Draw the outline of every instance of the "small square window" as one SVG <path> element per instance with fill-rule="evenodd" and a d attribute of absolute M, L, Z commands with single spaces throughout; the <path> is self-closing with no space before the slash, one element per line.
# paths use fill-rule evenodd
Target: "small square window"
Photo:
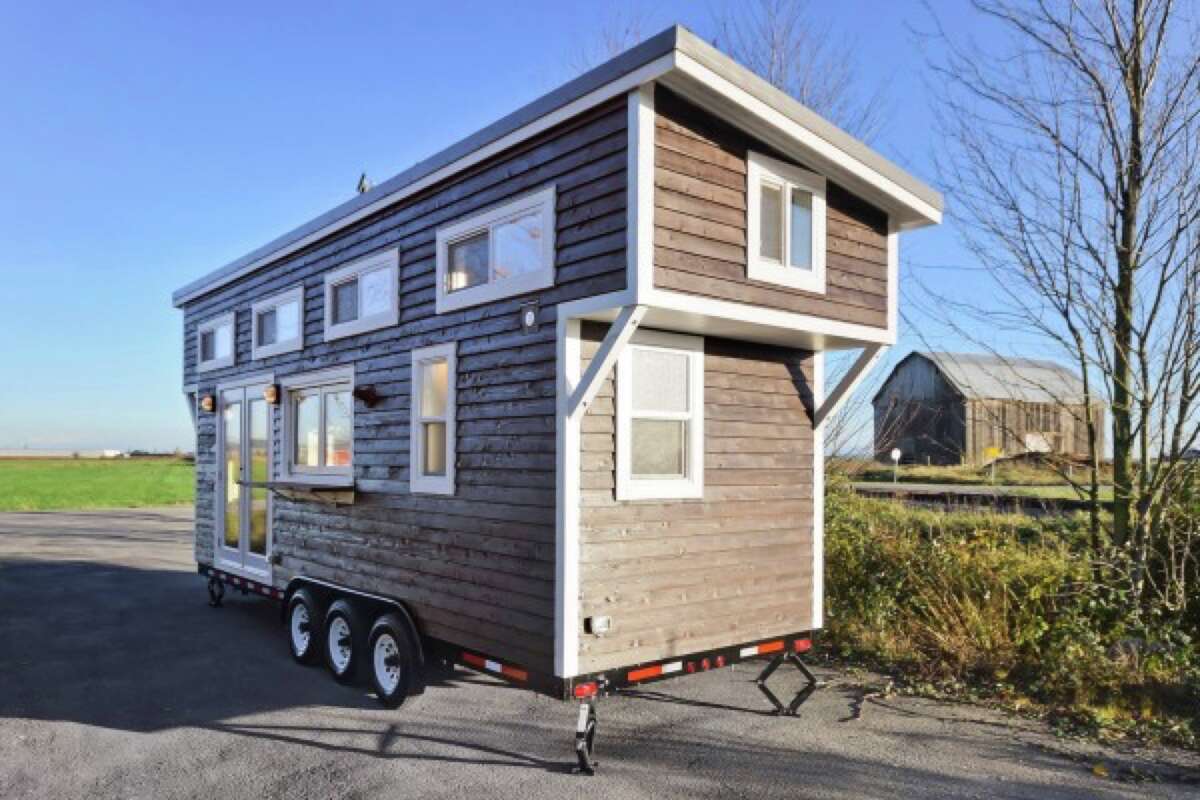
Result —
<path fill-rule="evenodd" d="M 825 179 L 798 167 L 751 152 L 747 160 L 748 228 L 753 232 L 747 254 L 747 274 L 750 279 L 765 281 L 804 290 L 824 293 L 825 287 Z"/>
<path fill-rule="evenodd" d="M 219 317 L 205 321 L 198 326 L 196 346 L 197 370 L 202 371 L 232 366 L 235 359 L 234 336 L 235 314 L 231 312 Z"/>
<path fill-rule="evenodd" d="M 292 288 L 279 294 L 253 304 L 252 358 L 259 359 L 303 349 L 303 285 Z"/>
<path fill-rule="evenodd" d="M 398 250 L 391 250 L 362 259 L 332 272 L 325 279 L 325 340 L 330 340 L 368 332 L 396 324 L 399 319 L 399 283 Z"/>
<path fill-rule="evenodd" d="M 555 190 L 553 186 L 440 229 L 437 233 L 437 312 L 443 313 L 526 293 L 553 285 L 555 274 L 554 258 Z"/>

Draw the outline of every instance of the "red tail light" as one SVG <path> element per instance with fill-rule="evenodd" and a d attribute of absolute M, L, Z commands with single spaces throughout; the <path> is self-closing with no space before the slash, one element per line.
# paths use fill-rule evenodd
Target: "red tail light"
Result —
<path fill-rule="evenodd" d="M 812 647 L 812 643 L 811 639 L 797 639 L 794 643 L 795 652 L 800 653 L 808 652 Z"/>
<path fill-rule="evenodd" d="M 579 684 L 574 687 L 574 696 L 579 699 L 590 698 L 596 696 L 598 689 L 598 685 L 595 681 Z"/>

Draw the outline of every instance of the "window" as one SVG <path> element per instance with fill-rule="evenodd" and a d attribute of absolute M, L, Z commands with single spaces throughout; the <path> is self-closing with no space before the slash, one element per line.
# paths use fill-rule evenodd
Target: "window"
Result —
<path fill-rule="evenodd" d="M 453 343 L 412 350 L 412 424 L 410 436 L 410 488 L 412 492 L 451 495 L 455 490 L 456 428 L 456 347 Z"/>
<path fill-rule="evenodd" d="M 353 422 L 354 410 L 352 369 L 341 368 L 322 372 L 290 377 L 283 380 L 285 410 L 284 417 L 286 458 L 285 462 L 289 479 L 303 481 L 342 483 L 351 480 L 353 473 Z"/>
<path fill-rule="evenodd" d="M 703 494 L 704 439 L 703 434 L 703 338 L 643 330 L 638 332 L 619 358 L 617 368 L 617 500 L 684 498 L 701 498 Z"/>
<path fill-rule="evenodd" d="M 399 316 L 398 250 L 391 250 L 367 257 L 329 273 L 325 279 L 324 337 L 326 341 L 375 330 L 397 324 Z"/>
<path fill-rule="evenodd" d="M 748 157 L 747 181 L 748 203 L 748 278 L 823 293 L 825 288 L 825 178 L 797 167 L 753 152 Z"/>
<path fill-rule="evenodd" d="M 197 370 L 202 371 L 231 366 L 235 363 L 235 315 L 233 311 L 200 324 L 197 330 Z"/>
<path fill-rule="evenodd" d="M 551 186 L 536 193 L 467 219 L 439 229 L 437 233 L 437 313 L 444 313 L 548 287 L 554 284 L 555 228 L 555 188 Z"/>
<path fill-rule="evenodd" d="M 259 359 L 303 349 L 303 286 L 297 286 L 278 295 L 256 303 L 252 305 L 252 358 Z"/>

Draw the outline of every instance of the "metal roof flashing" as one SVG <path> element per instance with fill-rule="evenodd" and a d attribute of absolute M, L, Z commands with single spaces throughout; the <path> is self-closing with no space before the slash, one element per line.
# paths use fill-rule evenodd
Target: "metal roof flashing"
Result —
<path fill-rule="evenodd" d="M 940 194 L 696 36 L 684 27 L 675 25 L 363 193 L 207 275 L 176 290 L 171 299 L 177 308 L 312 244 L 470 166 L 486 149 L 512 146 L 504 141 L 534 127 L 578 104 L 575 114 L 640 84 L 673 76 L 680 81 L 697 80 L 698 66 L 716 76 L 713 80 L 732 87 L 776 114 L 811 135 L 835 157 L 851 160 L 896 197 L 894 207 L 906 208 L 908 225 L 938 223 L 943 202 Z M 689 64 L 693 74 L 684 79 L 681 64 Z"/>

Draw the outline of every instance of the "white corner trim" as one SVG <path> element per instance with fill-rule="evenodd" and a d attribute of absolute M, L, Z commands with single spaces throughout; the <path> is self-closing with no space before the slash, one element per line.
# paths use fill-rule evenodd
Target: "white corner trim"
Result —
<path fill-rule="evenodd" d="M 813 510 L 812 516 L 813 524 L 812 538 L 813 548 L 812 582 L 813 586 L 812 627 L 815 631 L 823 627 L 824 611 L 823 605 L 824 591 L 824 562 L 825 460 L 824 423 L 814 424 L 813 435 L 813 478 L 812 482 Z M 814 352 L 813 357 L 813 381 L 812 392 L 814 409 L 819 408 L 824 401 L 825 352 Z"/>
<path fill-rule="evenodd" d="M 550 287 L 555 283 L 556 189 L 554 183 L 541 189 L 493 207 L 472 216 L 441 227 L 436 232 L 436 312 L 439 314 L 479 305 Z M 531 213 L 538 214 L 543 234 L 540 253 L 541 265 L 538 270 L 498 280 L 492 275 L 484 284 L 447 292 L 448 253 L 450 245 L 460 240 L 485 232 L 489 233 L 489 270 L 496 264 L 496 241 L 491 232 L 496 226 Z"/>
<path fill-rule="evenodd" d="M 747 156 L 747 274 L 748 278 L 821 294 L 826 292 L 826 180 L 823 176 L 750 150 Z M 790 265 L 791 241 L 791 227 L 788 223 L 791 195 L 796 190 L 809 193 L 812 198 L 811 215 L 812 219 L 810 259 L 811 269 L 807 270 Z M 780 189 L 781 205 L 780 209 L 782 261 L 774 262 L 763 257 L 759 250 L 760 238 L 758 234 L 762 220 L 761 197 L 760 186 L 771 183 Z"/>
<path fill-rule="evenodd" d="M 299 284 L 268 298 L 253 303 L 251 307 L 251 360 L 256 360 L 299 350 L 303 348 L 305 316 L 304 311 L 304 285 Z M 296 303 L 298 310 L 298 335 L 290 339 L 277 341 L 268 345 L 259 346 L 259 316 L 263 312 L 281 307 L 290 303 Z"/>
<path fill-rule="evenodd" d="M 196 350 L 196 372 L 209 371 L 231 366 L 236 363 L 237 344 L 236 311 L 230 311 L 202 322 L 197 325 L 195 346 Z M 229 332 L 230 352 L 226 357 L 218 357 L 205 361 L 202 356 L 202 337 L 205 332 L 212 332 L 216 336 L 217 331 L 224 327 L 228 327 Z M 214 339 L 214 354 L 215 352 L 215 337 Z"/>
<path fill-rule="evenodd" d="M 907 208 L 927 222 L 936 224 L 941 222 L 942 212 L 938 209 L 876 170 L 868 166 L 809 129 L 769 105 L 684 53 L 677 51 L 676 72 L 687 76 L 792 140 L 807 151 L 841 173 L 874 190 L 881 200 L 888 200 L 884 207 L 890 209 L 899 205 Z M 662 80 L 670 85 L 676 83 L 668 73 Z"/>
<path fill-rule="evenodd" d="M 579 573 L 580 543 L 579 539 L 581 444 L 582 414 L 568 414 L 568 405 L 578 383 L 581 369 L 581 321 L 573 318 L 560 306 L 556 326 L 557 391 L 556 396 L 556 570 L 555 595 L 555 674 L 560 677 L 572 677 L 578 674 L 579 642 Z"/>
<path fill-rule="evenodd" d="M 457 434 L 456 425 L 457 403 L 457 342 L 452 341 L 441 344 L 413 349 L 411 353 L 410 440 L 409 487 L 412 494 L 454 495 L 456 490 L 455 473 L 457 450 Z M 424 418 L 421 413 L 421 398 L 424 390 L 421 366 L 427 362 L 445 361 L 447 365 L 447 393 L 445 415 L 441 418 Z M 421 466 L 424 462 L 424 444 L 421 428 L 423 421 L 444 421 L 446 430 L 444 475 L 426 475 L 421 472 Z"/>
<path fill-rule="evenodd" d="M 326 274 L 324 280 L 324 309 L 323 318 L 324 340 L 329 341 L 376 330 L 397 324 L 399 316 L 399 251 L 395 247 L 360 258 Z M 367 316 L 362 316 L 362 299 L 360 293 L 359 304 L 360 316 L 355 320 L 333 324 L 333 287 L 347 281 L 375 271 L 386 271 L 390 287 L 388 308 Z"/>
<path fill-rule="evenodd" d="M 616 409 L 616 500 L 621 501 L 656 499 L 703 499 L 704 488 L 704 337 L 641 329 L 636 332 L 617 360 Z M 688 422 L 687 463 L 687 476 L 679 479 L 639 479 L 632 476 L 633 354 L 637 348 L 658 350 L 687 355 L 689 412 L 686 416 Z"/>
<path fill-rule="evenodd" d="M 900 237 L 900 229 L 893 216 L 889 216 L 888 223 L 887 246 L 887 293 L 888 297 L 887 320 L 888 330 L 898 336 L 898 307 L 900 291 L 899 259 Z"/>
<path fill-rule="evenodd" d="M 653 286 L 655 162 L 655 85 L 651 82 L 638 87 L 628 94 L 627 149 L 627 172 L 629 189 L 627 203 L 627 286 L 637 295 Z"/>

